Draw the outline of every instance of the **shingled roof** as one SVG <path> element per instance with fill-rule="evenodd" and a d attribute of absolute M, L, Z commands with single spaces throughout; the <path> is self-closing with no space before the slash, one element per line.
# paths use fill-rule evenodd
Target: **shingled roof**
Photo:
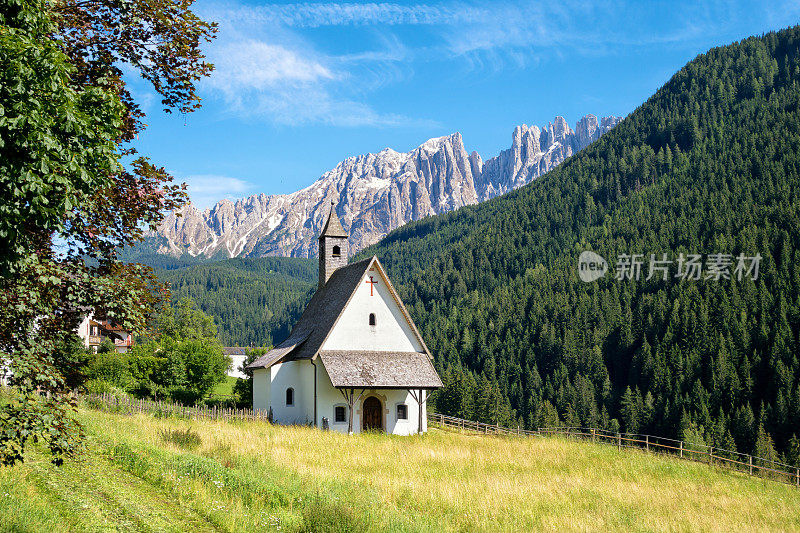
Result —
<path fill-rule="evenodd" d="M 342 226 L 336 214 L 335 215 L 334 203 L 331 201 L 331 210 L 327 221 L 319 237 L 320 240 L 324 237 L 340 237 L 347 238 L 348 235 Z"/>
<path fill-rule="evenodd" d="M 433 389 L 442 387 L 442 383 L 427 354 L 418 352 L 345 351 L 320 351 L 319 356 L 322 361 L 334 387 L 359 388 L 372 388 Z"/>
<path fill-rule="evenodd" d="M 294 327 L 289 337 L 267 353 L 249 365 L 248 368 L 261 368 L 270 366 L 291 353 L 291 359 L 309 359 L 315 355 L 328 335 L 374 258 L 374 257 L 337 269 L 331 276 L 327 283 L 315 293 L 298 322 Z"/>

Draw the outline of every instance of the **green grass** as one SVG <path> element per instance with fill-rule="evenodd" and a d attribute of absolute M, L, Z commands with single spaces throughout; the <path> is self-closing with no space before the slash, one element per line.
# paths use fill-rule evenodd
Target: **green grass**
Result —
<path fill-rule="evenodd" d="M 215 385 L 211 391 L 211 395 L 216 395 L 229 396 L 234 395 L 233 388 L 236 383 L 240 378 L 238 378 L 231 376 L 225 376 L 225 380 Z"/>
<path fill-rule="evenodd" d="M 639 530 L 784 530 L 800 530 L 800 489 L 700 464 L 633 451 L 618 451 L 612 446 L 552 438 L 501 438 L 432 431 L 425 436 L 343 435 L 301 427 L 277 427 L 262 423 L 193 421 L 110 414 L 84 410 L 78 413 L 88 432 L 85 450 L 79 459 L 57 469 L 41 454 L 32 450 L 23 466 L 0 468 L 0 531 L 424 531 Z"/>

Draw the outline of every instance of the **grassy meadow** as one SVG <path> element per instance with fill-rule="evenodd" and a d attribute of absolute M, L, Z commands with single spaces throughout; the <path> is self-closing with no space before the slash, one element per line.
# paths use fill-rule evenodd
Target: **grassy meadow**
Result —
<path fill-rule="evenodd" d="M 89 434 L 82 456 L 60 468 L 50 465 L 45 456 L 33 450 L 22 467 L 0 467 L 0 530 L 17 532 L 108 531 L 392 531 L 667 530 L 800 530 L 800 489 L 700 464 L 634 451 L 618 451 L 612 446 L 550 438 L 515 438 L 466 435 L 434 430 L 422 437 L 395 437 L 376 434 L 349 436 L 307 428 L 271 426 L 263 423 L 194 421 L 156 418 L 148 415 L 126 416 L 82 409 L 78 414 Z"/>
<path fill-rule="evenodd" d="M 239 379 L 235 377 L 231 376 L 225 376 L 225 380 L 220 382 L 215 385 L 211 391 L 210 396 L 230 396 L 234 394 L 233 390 L 235 385 Z"/>

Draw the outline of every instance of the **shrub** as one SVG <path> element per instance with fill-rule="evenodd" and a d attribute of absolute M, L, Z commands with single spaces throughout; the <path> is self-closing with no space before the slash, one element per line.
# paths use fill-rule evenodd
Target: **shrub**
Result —
<path fill-rule="evenodd" d="M 127 354 L 107 353 L 98 353 L 90 356 L 87 367 L 86 376 L 90 381 L 104 381 L 126 391 L 130 390 L 135 386 L 136 382 L 130 370 L 130 358 Z"/>

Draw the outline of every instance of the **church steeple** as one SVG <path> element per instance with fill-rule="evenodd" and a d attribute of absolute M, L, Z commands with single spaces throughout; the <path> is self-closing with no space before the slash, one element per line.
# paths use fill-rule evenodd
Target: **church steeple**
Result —
<path fill-rule="evenodd" d="M 346 265 L 348 260 L 348 236 L 335 213 L 335 202 L 331 200 L 331 207 L 329 216 L 323 229 L 319 237 L 319 278 L 318 289 L 322 288 L 336 269 Z"/>

